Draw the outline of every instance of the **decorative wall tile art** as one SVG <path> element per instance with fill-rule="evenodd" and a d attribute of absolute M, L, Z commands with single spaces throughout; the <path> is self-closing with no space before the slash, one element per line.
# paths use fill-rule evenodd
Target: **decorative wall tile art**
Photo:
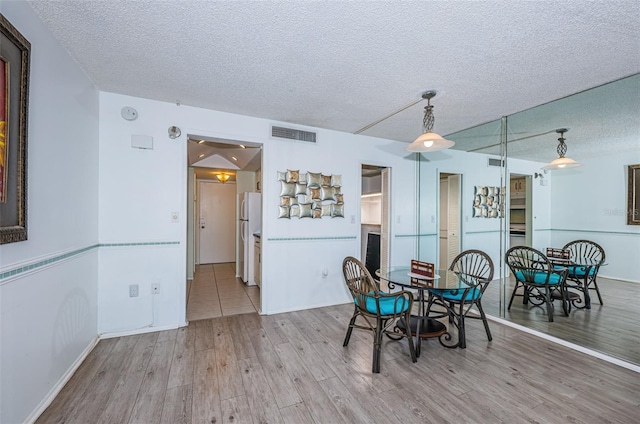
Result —
<path fill-rule="evenodd" d="M 303 172 L 296 170 L 288 170 L 284 172 L 277 171 L 278 178 L 281 186 L 280 194 L 279 218 L 287 218 L 296 217 L 301 218 L 344 217 L 344 197 L 341 192 L 342 180 L 341 175 L 326 175 L 321 173 Z"/>
<path fill-rule="evenodd" d="M 506 192 L 504 187 L 488 186 L 475 186 L 474 194 L 473 213 L 473 218 L 500 218 L 504 216 L 504 206 L 505 200 L 504 196 Z"/>

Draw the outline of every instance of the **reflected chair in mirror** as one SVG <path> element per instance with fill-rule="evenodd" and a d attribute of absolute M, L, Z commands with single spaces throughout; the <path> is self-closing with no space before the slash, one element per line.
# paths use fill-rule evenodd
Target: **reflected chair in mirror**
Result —
<path fill-rule="evenodd" d="M 448 269 L 458 274 L 462 280 L 469 285 L 465 289 L 429 290 L 429 304 L 427 309 L 429 312 L 434 304 L 442 306 L 446 309 L 449 320 L 458 328 L 459 336 L 459 341 L 457 345 L 446 347 L 455 347 L 466 348 L 465 318 L 482 319 L 488 340 L 492 341 L 492 337 L 484 310 L 481 302 L 482 296 L 488 285 L 492 281 L 494 273 L 494 266 L 492 260 L 486 253 L 479 250 L 467 250 L 457 255 Z M 479 315 L 468 313 L 474 305 L 478 309 Z"/>
<path fill-rule="evenodd" d="M 586 240 L 576 240 L 566 244 L 563 249 L 571 251 L 571 257 L 578 262 L 581 258 L 593 260 L 594 264 L 591 266 L 568 266 L 567 286 L 568 288 L 580 290 L 585 296 L 585 304 L 581 306 L 572 303 L 577 308 L 581 308 L 590 307 L 590 298 L 587 290 L 595 290 L 600 304 L 602 305 L 603 303 L 597 282 L 597 276 L 600 266 L 605 260 L 605 251 L 600 245 L 592 241 Z"/>
<path fill-rule="evenodd" d="M 524 305 L 530 303 L 536 306 L 545 305 L 549 323 L 553 321 L 553 301 L 556 297 L 561 300 L 564 314 L 568 316 L 569 307 L 565 282 L 568 272 L 566 268 L 555 268 L 543 253 L 535 249 L 524 246 L 517 246 L 509 249 L 505 254 L 505 260 L 515 278 L 515 284 L 507 310 L 510 310 L 515 296 L 522 296 Z M 522 287 L 522 295 L 516 292 Z"/>
<path fill-rule="evenodd" d="M 373 373 L 380 373 L 380 358 L 383 333 L 396 340 L 407 338 L 411 358 L 414 364 L 417 360 L 411 333 L 402 330 L 395 326 L 397 319 L 403 317 L 406 322 L 410 322 L 411 312 L 413 301 L 413 294 L 408 291 L 400 291 L 389 293 L 381 291 L 378 284 L 360 261 L 353 257 L 346 257 L 343 262 L 343 272 L 346 284 L 352 296 L 354 304 L 354 312 L 349 324 L 343 345 L 345 348 L 349 343 L 353 328 L 368 330 L 372 332 L 374 337 L 372 368 Z"/>

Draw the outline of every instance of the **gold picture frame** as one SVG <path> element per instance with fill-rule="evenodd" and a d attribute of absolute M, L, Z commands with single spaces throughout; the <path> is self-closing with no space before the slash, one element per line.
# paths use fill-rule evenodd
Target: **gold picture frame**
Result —
<path fill-rule="evenodd" d="M 2 74 L 2 95 L 0 99 L 2 113 L 0 119 L 3 123 L 0 152 L 2 167 L 0 171 L 0 244 L 23 241 L 27 239 L 27 163 L 26 159 L 27 145 L 27 127 L 29 78 L 30 58 L 30 44 L 25 37 L 0 13 L 0 62 Z"/>
<path fill-rule="evenodd" d="M 628 165 L 628 181 L 627 190 L 628 196 L 627 219 L 627 225 L 640 225 L 640 164 Z"/>

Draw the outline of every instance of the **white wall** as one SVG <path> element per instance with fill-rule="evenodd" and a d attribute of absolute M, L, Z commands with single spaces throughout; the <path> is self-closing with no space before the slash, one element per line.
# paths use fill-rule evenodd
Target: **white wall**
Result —
<path fill-rule="evenodd" d="M 572 240 L 583 239 L 593 240 L 604 248 L 608 265 L 601 268 L 599 275 L 636 282 L 640 282 L 640 262 L 637 257 L 640 250 L 640 227 L 626 225 L 627 195 L 627 165 L 640 163 L 640 149 L 634 152 L 618 153 L 611 153 L 605 156 L 581 159 L 583 166 L 577 168 L 552 172 L 551 184 L 552 188 L 551 207 L 551 240 L 553 245 L 560 247 Z"/>
<path fill-rule="evenodd" d="M 0 246 L 0 276 L 0 411 L 0 422 L 17 423 L 35 417 L 43 403 L 86 349 L 94 344 L 97 331 L 98 198 L 97 194 L 98 138 L 98 92 L 86 76 L 49 33 L 27 2 L 3 2 L 0 6 L 2 14 L 31 42 L 31 60 L 28 139 L 28 241 Z M 13 270 L 15 275 L 6 277 L 5 273 Z"/>
<path fill-rule="evenodd" d="M 420 177 L 420 259 L 438 264 L 438 240 L 437 229 L 438 222 L 439 172 L 462 174 L 461 210 L 463 219 L 461 228 L 462 238 L 461 252 L 468 249 L 478 249 L 488 253 L 495 265 L 495 277 L 499 277 L 500 251 L 500 232 L 501 220 L 497 218 L 485 218 L 473 217 L 474 186 L 501 186 L 501 168 L 487 166 L 488 155 L 451 150 L 423 154 L 429 160 L 421 162 Z M 549 232 L 540 230 L 548 230 L 550 226 L 549 207 L 550 185 L 544 186 L 533 184 L 533 205 L 534 225 L 533 245 L 549 246 Z M 539 171 L 544 164 L 510 158 L 507 163 L 508 173 L 533 174 Z M 508 212 L 508 203 L 505 208 Z"/>
<path fill-rule="evenodd" d="M 262 240 L 263 270 L 262 311 L 267 314 L 339 303 L 349 302 L 341 271 L 342 259 L 348 255 L 360 256 L 360 176 L 362 163 L 392 167 L 393 202 L 392 209 L 392 263 L 406 264 L 415 253 L 415 166 L 412 159 L 405 159 L 404 143 L 319 129 L 311 129 L 318 133 L 317 145 L 270 138 L 270 125 L 284 123 L 108 93 L 100 93 L 100 242 L 116 244 L 101 249 L 100 264 L 99 332 L 109 334 L 136 330 L 149 324 L 153 310 L 154 327 L 167 328 L 184 324 L 185 294 L 185 229 L 183 224 L 171 224 L 171 211 L 178 211 L 182 218 L 186 211 L 186 133 L 195 133 L 208 136 L 263 143 L 263 217 Z M 346 218 L 300 219 L 278 219 L 280 185 L 276 173 L 289 169 L 342 175 Z M 131 134 L 151 135 L 154 139 L 154 150 L 137 150 L 130 147 Z M 131 122 L 122 119 L 119 112 L 123 106 L 133 106 L 139 111 L 139 119 Z M 172 125 L 180 126 L 183 136 L 175 140 L 167 138 L 167 128 Z M 135 280 L 140 286 L 140 298 L 128 298 L 128 285 Z M 155 281 L 161 284 L 161 294 L 152 297 L 149 286 Z M 324 269 L 329 273 L 325 278 L 321 277 Z"/>

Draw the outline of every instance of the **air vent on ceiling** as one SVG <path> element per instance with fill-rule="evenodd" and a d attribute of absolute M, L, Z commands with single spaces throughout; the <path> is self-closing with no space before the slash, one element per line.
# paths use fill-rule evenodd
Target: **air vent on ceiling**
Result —
<path fill-rule="evenodd" d="M 504 161 L 500 159 L 492 158 L 488 158 L 488 166 L 500 167 L 504 165 Z"/>
<path fill-rule="evenodd" d="M 301 141 L 313 143 L 316 143 L 316 133 L 312 132 L 289 128 L 276 126 L 272 126 L 272 137 Z"/>

